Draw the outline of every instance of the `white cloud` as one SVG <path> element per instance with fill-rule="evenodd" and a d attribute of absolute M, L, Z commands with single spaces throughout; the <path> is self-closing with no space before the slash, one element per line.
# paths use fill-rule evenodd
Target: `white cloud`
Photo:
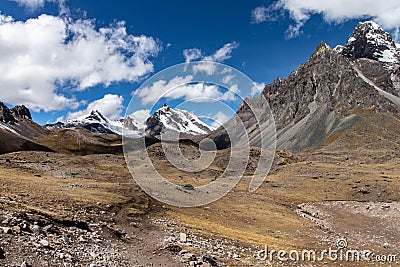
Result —
<path fill-rule="evenodd" d="M 66 0 L 9 0 L 15 2 L 20 6 L 27 8 L 29 10 L 36 10 L 44 7 L 46 2 L 54 3 L 58 4 L 60 14 L 69 14 L 69 10 L 65 3 Z"/>
<path fill-rule="evenodd" d="M 146 109 L 141 109 L 143 110 L 138 110 L 129 115 L 131 117 L 137 121 L 138 122 L 142 124 L 144 124 L 147 119 L 150 115 L 150 111 L 152 110 Z"/>
<path fill-rule="evenodd" d="M 202 53 L 200 49 L 194 48 L 190 49 L 187 49 L 183 50 L 183 54 L 185 59 L 186 64 L 187 63 L 194 60 L 198 59 L 202 57 Z"/>
<path fill-rule="evenodd" d="M 195 74 L 197 74 L 199 72 L 203 72 L 209 75 L 213 75 L 215 73 L 216 69 L 216 65 L 212 62 L 200 61 L 202 62 L 197 62 L 194 64 L 192 64 L 192 69 L 194 73 Z"/>
<path fill-rule="evenodd" d="M 203 52 L 197 48 L 187 49 L 183 50 L 183 54 L 185 59 L 185 63 L 188 63 L 194 60 L 198 59 L 204 61 L 218 62 L 222 62 L 230 58 L 233 50 L 239 47 L 239 44 L 233 41 L 233 42 L 228 43 L 214 52 L 212 55 L 203 56 Z M 194 64 L 192 68 L 195 74 L 198 72 L 203 72 L 209 75 L 213 75 L 216 70 L 215 64 L 211 64 L 206 62 L 198 62 L 200 63 Z M 186 72 L 186 66 L 185 69 Z"/>
<path fill-rule="evenodd" d="M 14 21 L 11 17 L 0 14 L 0 74 L 0 92 L 3 100 L 11 104 L 24 104 L 35 111 L 44 110 L 44 111 L 59 110 L 67 108 L 77 108 L 80 104 L 72 97 L 73 93 L 99 84 L 107 86 L 112 83 L 121 81 L 134 82 L 153 71 L 153 64 L 148 58 L 157 55 L 161 48 L 157 40 L 143 35 L 135 36 L 127 33 L 123 21 L 107 27 L 96 29 L 94 20 L 75 20 L 66 17 L 62 18 L 49 15 L 44 15 L 24 21 Z M 73 89 L 67 90 L 64 85 Z"/>
<path fill-rule="evenodd" d="M 121 96 L 111 94 L 107 94 L 102 98 L 94 101 L 88 104 L 86 109 L 75 112 L 69 112 L 67 115 L 67 119 L 75 119 L 81 116 L 85 115 L 90 114 L 90 112 L 94 110 L 98 110 L 102 114 L 108 118 L 114 120 L 121 118 L 121 114 L 124 108 L 123 103 L 123 97 Z"/>
<path fill-rule="evenodd" d="M 289 13 L 290 18 L 294 20 L 295 24 L 290 26 L 286 33 L 289 38 L 295 37 L 301 34 L 301 28 L 310 18 L 313 14 L 321 14 L 325 21 L 331 23 L 340 23 L 352 19 L 372 19 L 384 28 L 388 30 L 396 30 L 400 25 L 400 2 L 396 0 L 374 1 L 376 0 L 354 0 L 350 2 L 346 0 L 325 1 L 315 0 L 300 1 L 296 0 L 280 0 L 267 7 L 259 7 L 253 10 L 252 15 L 253 22 L 258 23 L 265 21 L 275 21 L 276 17 L 281 15 L 280 11 Z"/>
<path fill-rule="evenodd" d="M 202 60 L 209 61 L 222 62 L 230 58 L 231 58 L 231 54 L 233 50 L 239 47 L 239 44 L 235 42 L 225 44 L 222 48 L 219 49 L 213 54 L 209 56 L 205 56 Z"/>
<path fill-rule="evenodd" d="M 197 102 L 210 102 L 222 100 L 231 101 L 235 100 L 235 96 L 231 91 L 222 92 L 219 90 L 217 85 L 210 85 L 203 83 L 196 83 L 192 84 L 187 84 L 177 87 L 166 94 L 165 95 L 166 98 L 175 99 L 180 99 L 182 98 L 188 101 Z"/>
<path fill-rule="evenodd" d="M 19 5 L 27 8 L 30 9 L 34 10 L 43 7 L 45 4 L 46 0 L 10 0 L 14 2 L 15 2 Z M 50 1 L 53 2 L 55 1 Z"/>
<path fill-rule="evenodd" d="M 162 97 L 172 99 L 183 99 L 195 102 L 209 102 L 221 100 L 230 101 L 235 100 L 235 96 L 230 91 L 222 92 L 220 91 L 218 86 L 214 85 L 210 85 L 203 83 L 191 83 L 193 78 L 192 74 L 184 77 L 178 76 L 175 77 L 169 81 L 162 80 L 158 80 L 148 87 L 142 87 L 135 92 L 135 96 L 140 97 L 143 105 L 146 105 L 155 103 Z"/>
<path fill-rule="evenodd" d="M 61 117 L 57 117 L 56 122 L 56 123 L 59 122 L 63 122 L 64 120 L 64 116 L 59 116 Z"/>
<path fill-rule="evenodd" d="M 225 84 L 229 84 L 233 81 L 232 80 L 235 76 L 231 74 L 227 74 L 229 75 L 224 76 L 221 81 Z"/>
<path fill-rule="evenodd" d="M 141 97 L 141 101 L 143 105 L 154 103 L 166 93 L 167 91 L 184 84 L 188 83 L 192 81 L 193 77 L 192 75 L 188 75 L 184 77 L 178 76 L 177 76 L 172 79 L 168 82 L 164 80 L 159 80 L 153 83 L 152 86 L 148 87 L 142 87 L 135 92 L 135 96 Z"/>
<path fill-rule="evenodd" d="M 231 117 L 227 115 L 221 111 L 217 112 L 214 116 L 212 116 L 214 119 L 213 124 L 212 122 L 211 127 L 215 128 L 215 129 L 221 126 L 228 121 Z"/>
<path fill-rule="evenodd" d="M 206 61 L 222 62 L 230 58 L 231 58 L 231 54 L 233 50 L 239 47 L 239 44 L 233 41 L 224 45 L 224 46 L 215 51 L 212 55 L 203 56 L 203 52 L 199 49 L 197 48 L 187 49 L 183 50 L 183 53 L 185 60 L 186 63 L 190 62 L 193 60 L 200 59 Z"/>

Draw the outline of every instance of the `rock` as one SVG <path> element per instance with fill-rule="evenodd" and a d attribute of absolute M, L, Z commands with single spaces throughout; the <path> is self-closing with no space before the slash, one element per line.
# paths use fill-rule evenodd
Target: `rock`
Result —
<path fill-rule="evenodd" d="M 186 243 L 187 241 L 187 237 L 186 233 L 181 233 L 180 232 L 179 237 L 181 243 Z"/>
<path fill-rule="evenodd" d="M 20 226 L 16 226 L 12 227 L 12 232 L 15 234 L 20 234 L 21 233 L 21 229 Z"/>
<path fill-rule="evenodd" d="M 214 267 L 218 266 L 218 265 L 215 258 L 211 256 L 207 255 L 206 255 L 202 257 L 202 261 L 205 263 L 206 263 L 210 264 L 208 265 L 213 267 L 216 266 Z"/>
<path fill-rule="evenodd" d="M 195 190 L 194 186 L 190 184 L 184 184 L 182 187 L 187 190 Z"/>
<path fill-rule="evenodd" d="M 363 187 L 358 191 L 362 194 L 369 194 L 369 191 L 364 187 Z"/>
<path fill-rule="evenodd" d="M 12 108 L 11 111 L 14 116 L 15 117 L 19 118 L 32 120 L 31 114 L 29 109 L 23 105 L 17 105 Z"/>
<path fill-rule="evenodd" d="M 282 158 L 278 163 L 278 165 L 282 166 L 285 165 L 289 164 L 289 159 L 287 158 Z"/>
<path fill-rule="evenodd" d="M 20 266 L 21 267 L 31 267 L 30 263 L 29 265 L 28 262 L 24 261 L 23 261 Z"/>
<path fill-rule="evenodd" d="M 17 121 L 13 115 L 10 109 L 6 106 L 5 106 L 3 102 L 0 102 L 0 121 L 5 123 L 12 124 L 16 123 Z"/>
<path fill-rule="evenodd" d="M 5 259 L 6 258 L 5 255 L 5 250 L 4 252 L 3 248 L 0 247 L 0 259 Z"/>
<path fill-rule="evenodd" d="M 35 177 L 41 177 L 41 174 L 34 174 Z"/>
<path fill-rule="evenodd" d="M 47 240 L 43 239 L 39 241 L 39 244 L 44 247 L 49 247 L 49 242 Z"/>
<path fill-rule="evenodd" d="M 180 251 L 179 254 L 179 255 L 183 255 L 189 253 L 187 252 L 189 251 L 184 249 Z"/>
<path fill-rule="evenodd" d="M 99 255 L 94 252 L 90 252 L 90 256 L 94 259 L 96 259 L 98 256 Z"/>
<path fill-rule="evenodd" d="M 41 234 L 42 230 L 40 226 L 36 224 L 32 226 L 31 229 L 32 233 L 36 235 L 37 235 Z"/>
<path fill-rule="evenodd" d="M 11 234 L 12 233 L 12 229 L 9 227 L 1 227 L 4 233 L 7 234 Z"/>
<path fill-rule="evenodd" d="M 174 244 L 171 244 L 167 245 L 165 248 L 164 246 L 164 250 L 166 250 L 172 252 L 173 254 L 177 254 L 181 252 L 182 250 L 182 248 L 178 245 Z"/>
<path fill-rule="evenodd" d="M 53 226 L 54 225 L 50 224 L 45 226 L 44 225 L 43 230 L 44 232 L 48 232 Z"/>
<path fill-rule="evenodd" d="M 193 254 L 191 253 L 187 253 L 183 255 L 182 258 L 182 259 L 184 262 L 197 261 L 197 257 Z"/>
<path fill-rule="evenodd" d="M 172 243 L 175 242 L 176 238 L 172 236 L 170 236 L 164 239 L 164 241 L 168 243 Z"/>

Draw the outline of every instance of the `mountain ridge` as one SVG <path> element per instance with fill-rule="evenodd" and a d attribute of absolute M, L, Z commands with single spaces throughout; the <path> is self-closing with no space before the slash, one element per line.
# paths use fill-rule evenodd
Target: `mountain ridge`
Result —
<path fill-rule="evenodd" d="M 353 45 L 359 42 L 354 36 L 363 39 L 368 31 L 357 34 L 365 27 L 374 32 L 380 32 L 383 37 L 377 35 L 373 36 L 379 39 L 391 40 L 391 48 L 395 45 L 389 34 L 385 32 L 376 24 L 369 22 L 365 24 L 358 24 L 352 35 L 355 39 L 350 38 L 345 47 L 333 49 L 324 42 L 320 42 L 306 63 L 302 64 L 286 78 L 279 78 L 267 85 L 261 93 L 267 100 L 274 116 L 276 127 L 277 149 L 301 150 L 322 147 L 330 136 L 344 132 L 363 120 L 368 120 L 368 112 L 390 114 L 395 118 L 399 118 L 400 107 L 395 104 L 399 95 L 394 83 L 394 75 L 392 71 L 398 69 L 398 61 L 383 62 L 377 57 L 373 59 L 365 58 L 370 54 L 364 54 L 369 50 L 362 46 Z M 256 120 L 248 116 L 252 112 L 244 101 L 236 112 L 247 128 L 251 146 L 260 146 L 260 136 L 269 135 L 259 130 L 267 127 L 263 121 L 255 130 Z M 221 142 L 221 137 L 226 134 L 222 128 L 215 133 L 210 134 L 214 141 Z M 258 97 L 247 100 L 254 106 L 262 105 Z M 228 147 L 230 142 L 226 141 L 218 147 Z M 377 45 L 377 49 L 385 51 L 389 48 Z M 345 51 L 354 51 L 351 55 Z M 373 41 L 369 43 L 375 48 Z M 375 62 L 373 67 L 369 61 Z M 379 81 L 379 87 L 374 83 Z M 399 123 L 394 118 L 393 123 Z M 371 25 L 369 29 L 366 25 Z"/>

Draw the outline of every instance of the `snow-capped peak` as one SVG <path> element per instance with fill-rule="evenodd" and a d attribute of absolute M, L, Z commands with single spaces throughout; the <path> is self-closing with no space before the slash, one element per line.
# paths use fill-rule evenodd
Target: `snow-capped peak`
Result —
<path fill-rule="evenodd" d="M 143 129 L 133 118 L 129 117 L 115 121 L 110 119 L 105 116 L 98 110 L 92 110 L 91 113 L 81 116 L 75 119 L 68 120 L 63 123 L 59 123 L 52 125 L 46 126 L 49 128 L 68 128 L 80 126 L 93 132 L 104 133 L 113 133 L 121 135 L 123 134 L 127 136 L 135 137 L 139 137 L 142 133 Z"/>
<path fill-rule="evenodd" d="M 400 59 L 400 54 L 393 40 L 391 35 L 383 30 L 378 24 L 372 21 L 359 22 L 353 33 L 347 42 L 343 52 L 346 56 L 352 59 L 363 58 L 368 58 L 376 60 L 387 63 L 398 63 Z"/>
<path fill-rule="evenodd" d="M 204 134 L 210 133 L 213 129 L 201 120 L 196 116 L 187 111 L 178 109 L 174 109 L 170 107 L 165 103 L 161 108 L 156 111 L 153 115 L 146 120 L 146 135 L 151 136 L 157 136 L 162 132 L 166 130 L 171 130 L 179 132 L 184 133 L 195 135 Z"/>
<path fill-rule="evenodd" d="M 79 122 L 91 122 L 108 123 L 109 121 L 109 119 L 104 116 L 97 110 L 92 110 L 90 114 L 83 115 L 78 117 L 78 118 L 70 120 L 67 120 L 66 123 Z"/>

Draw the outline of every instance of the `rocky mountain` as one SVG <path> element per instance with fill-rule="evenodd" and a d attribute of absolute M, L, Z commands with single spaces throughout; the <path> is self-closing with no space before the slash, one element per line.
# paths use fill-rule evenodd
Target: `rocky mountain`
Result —
<path fill-rule="evenodd" d="M 4 153 L 25 150 L 37 150 L 50 151 L 52 150 L 34 141 L 33 139 L 46 135 L 48 131 L 43 127 L 34 122 L 32 119 L 29 109 L 24 106 L 16 106 L 10 109 L 5 104 L 0 101 L 0 153 Z"/>
<path fill-rule="evenodd" d="M 306 63 L 300 65 L 297 70 L 291 73 L 288 78 L 281 78 L 266 86 L 262 93 L 267 100 L 274 115 L 277 132 L 277 148 L 286 149 L 301 150 L 312 147 L 321 147 L 332 137 L 344 132 L 359 122 L 368 120 L 368 114 L 383 113 L 399 118 L 399 92 L 395 85 L 399 78 L 398 72 L 398 51 L 390 35 L 372 22 L 359 23 L 345 46 L 333 49 L 322 41 Z M 260 135 L 269 134 L 259 130 L 268 127 L 260 124 L 255 130 L 256 120 L 250 116 L 251 112 L 246 103 L 242 103 L 237 113 L 246 126 L 252 145 L 260 145 Z M 220 139 L 226 133 L 221 129 L 211 135 L 213 139 L 219 141 L 224 140 L 225 144 L 219 144 L 220 147 L 230 146 L 226 139 Z M 262 105 L 257 97 L 246 101 L 256 107 Z M 270 123 L 269 120 L 261 123 Z M 393 119 L 393 123 L 399 122 Z"/>
<path fill-rule="evenodd" d="M 360 22 L 356 27 L 343 49 L 342 54 L 353 61 L 360 58 L 366 58 L 382 62 L 389 63 L 398 63 L 400 59 L 399 53 L 391 35 L 383 30 L 379 25 L 372 21 L 367 21 L 365 22 Z"/>
<path fill-rule="evenodd" d="M 174 109 L 170 107 L 165 103 L 161 108 L 157 110 L 154 114 L 147 119 L 145 123 L 146 125 L 145 135 L 149 137 L 154 137 L 158 136 L 163 132 L 167 130 L 175 131 L 186 134 L 194 135 L 209 134 L 213 129 L 205 123 L 201 121 L 198 117 L 192 114 L 187 111 L 178 109 Z"/>
<path fill-rule="evenodd" d="M 360 23 L 357 26 L 341 52 L 344 56 L 352 61 L 363 73 L 367 77 L 379 86 L 390 90 L 394 89 L 397 95 L 400 95 L 400 52 L 398 47 L 393 40 L 391 35 L 386 32 L 375 23 L 371 21 Z"/>
<path fill-rule="evenodd" d="M 117 121 L 111 120 L 106 117 L 97 110 L 91 112 L 90 114 L 82 116 L 76 119 L 68 120 L 64 122 L 58 122 L 54 124 L 48 124 L 44 126 L 48 129 L 65 128 L 70 128 L 81 127 L 95 133 L 126 135 L 136 138 L 144 135 L 148 137 L 157 137 L 165 129 L 172 130 L 187 134 L 196 135 L 209 133 L 213 130 L 209 126 L 187 111 L 170 108 L 166 104 L 158 110 L 143 123 L 136 121 L 133 117 L 129 116 L 126 117 Z"/>
<path fill-rule="evenodd" d="M 104 116 L 98 110 L 94 110 L 90 114 L 82 116 L 76 119 L 68 120 L 64 122 L 60 122 L 53 124 L 49 124 L 44 127 L 49 129 L 56 128 L 68 128 L 81 127 L 95 133 L 115 134 L 122 135 L 122 133 L 127 134 L 134 137 L 140 137 L 144 129 L 140 128 L 140 124 L 129 116 L 124 119 L 121 119 L 117 121 L 111 120 Z"/>

